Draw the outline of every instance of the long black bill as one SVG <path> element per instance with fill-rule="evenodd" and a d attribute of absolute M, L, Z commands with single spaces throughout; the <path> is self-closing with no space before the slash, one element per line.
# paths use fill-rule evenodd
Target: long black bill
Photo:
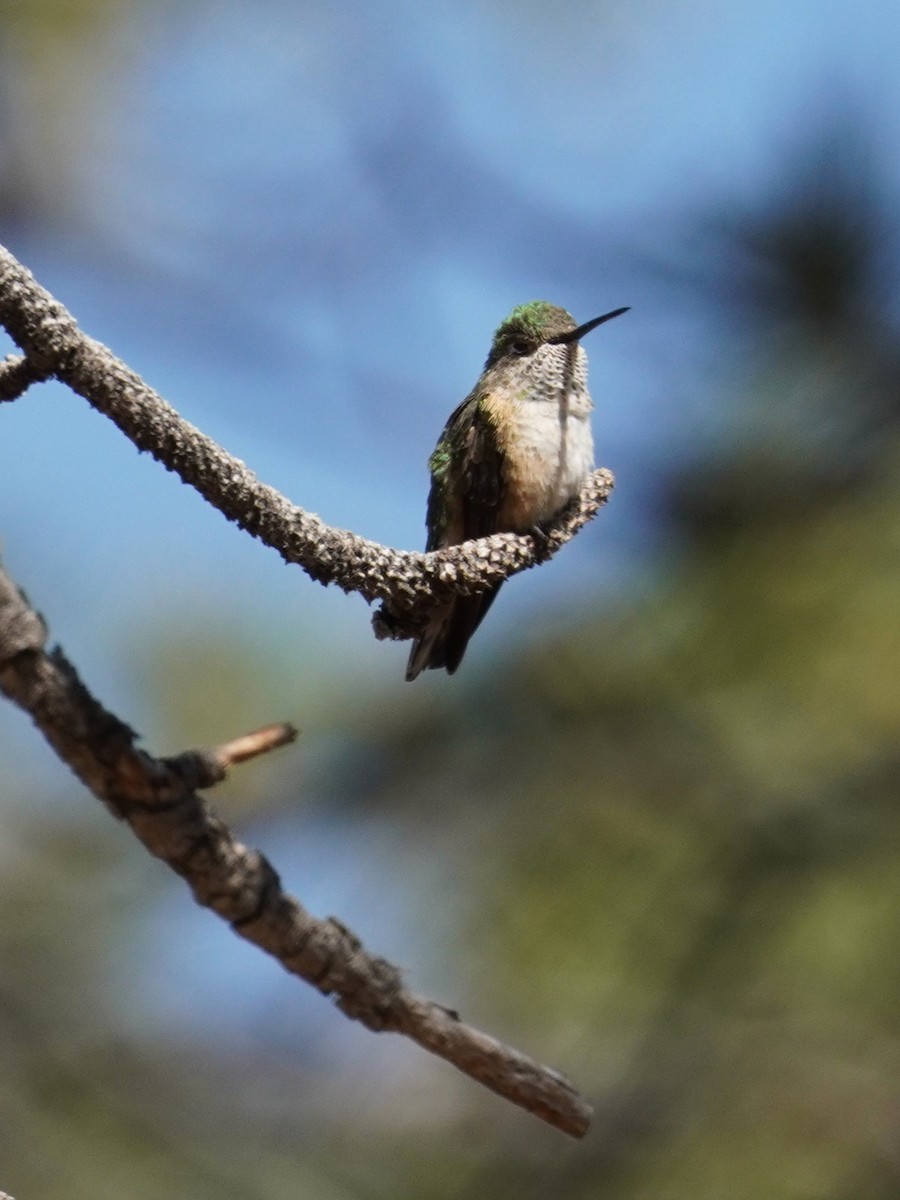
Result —
<path fill-rule="evenodd" d="M 625 306 L 593 319 L 571 331 L 549 339 L 549 344 L 565 344 L 579 341 L 584 336 L 598 326 L 629 311 L 629 306 Z"/>

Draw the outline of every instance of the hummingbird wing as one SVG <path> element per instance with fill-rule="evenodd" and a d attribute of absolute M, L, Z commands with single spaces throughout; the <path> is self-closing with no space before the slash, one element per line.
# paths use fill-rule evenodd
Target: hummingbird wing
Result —
<path fill-rule="evenodd" d="M 428 537 L 425 549 L 431 551 L 498 532 L 497 518 L 504 494 L 504 464 L 495 422 L 488 419 L 485 407 L 491 394 L 472 393 L 451 415 L 429 463 L 432 474 L 427 513 Z M 469 640 L 486 614 L 499 590 L 498 586 L 471 596 L 457 596 L 436 609 L 422 637 L 416 641 L 411 651 L 406 678 L 411 681 L 424 669 L 445 668 L 451 675 L 460 664 Z"/>
<path fill-rule="evenodd" d="M 497 531 L 496 519 L 503 497 L 503 462 L 494 425 L 488 418 L 484 407 L 490 395 L 471 394 L 453 413 L 447 423 L 429 463 L 432 475 L 427 514 L 428 535 L 427 550 L 433 550 L 474 538 L 485 536 Z"/>

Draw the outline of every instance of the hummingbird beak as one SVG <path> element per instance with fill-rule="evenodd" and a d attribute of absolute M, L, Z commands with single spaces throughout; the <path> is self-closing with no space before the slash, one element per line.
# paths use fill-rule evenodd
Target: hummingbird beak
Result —
<path fill-rule="evenodd" d="M 571 331 L 549 339 L 549 344 L 566 344 L 580 341 L 582 337 L 598 326 L 629 311 L 629 307 L 625 306 L 593 319 Z"/>

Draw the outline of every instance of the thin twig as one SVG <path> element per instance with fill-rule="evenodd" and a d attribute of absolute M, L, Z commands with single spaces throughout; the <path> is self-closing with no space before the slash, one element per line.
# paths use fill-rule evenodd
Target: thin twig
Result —
<path fill-rule="evenodd" d="M 381 600 L 386 607 L 374 620 L 378 637 L 416 637 L 434 603 L 451 592 L 479 592 L 549 557 L 579 531 L 606 501 L 614 485 L 611 472 L 601 469 L 588 476 L 580 496 L 550 526 L 545 537 L 498 534 L 430 554 L 402 551 L 376 544 L 346 530 L 329 527 L 320 518 L 293 505 L 276 490 L 260 482 L 249 469 L 188 422 L 103 345 L 84 335 L 69 312 L 34 280 L 31 273 L 0 246 L 0 321 L 27 355 L 34 370 L 60 379 L 113 421 L 140 450 L 147 451 L 194 488 L 230 520 L 278 551 L 286 561 L 299 564 L 315 580 L 361 594 L 367 601 Z"/>
<path fill-rule="evenodd" d="M 269 724 L 260 729 L 233 739 L 214 748 L 211 753 L 222 765 L 225 769 L 291 743 L 297 739 L 297 730 L 288 723 Z"/>
<path fill-rule="evenodd" d="M 287 722 L 269 725 L 250 733 L 232 739 L 216 747 L 182 752 L 177 756 L 162 760 L 167 768 L 179 777 L 184 785 L 192 790 L 200 790 L 214 786 L 225 778 L 228 768 L 293 742 L 297 736 L 297 730 Z"/>
<path fill-rule="evenodd" d="M 276 871 L 261 853 L 244 847 L 186 780 L 185 757 L 155 759 L 135 746 L 137 735 L 93 697 L 59 648 L 46 652 L 46 626 L 14 583 L 0 569 L 0 690 L 29 715 L 58 755 L 97 797 L 130 826 L 146 848 L 186 880 L 196 900 L 216 912 L 241 936 L 276 958 L 286 969 L 333 998 L 342 1012 L 373 1030 L 402 1033 L 494 1091 L 574 1137 L 583 1136 L 590 1124 L 591 1108 L 563 1076 L 463 1023 L 457 1014 L 406 989 L 397 966 L 366 951 L 356 936 L 335 918 L 316 919 L 282 888 Z M 245 758 L 236 739 L 215 763 L 221 773 L 226 762 Z M 248 735 L 273 746 L 279 737 Z"/>

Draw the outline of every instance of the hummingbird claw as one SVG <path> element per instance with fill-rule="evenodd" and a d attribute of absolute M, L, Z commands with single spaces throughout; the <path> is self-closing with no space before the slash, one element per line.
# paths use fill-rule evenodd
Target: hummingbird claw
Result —
<path fill-rule="evenodd" d="M 543 562 L 547 560 L 551 557 L 553 549 L 552 541 L 550 536 L 546 529 L 540 524 L 536 524 L 530 528 L 529 532 L 534 542 L 535 548 L 535 558 L 537 562 Z"/>

